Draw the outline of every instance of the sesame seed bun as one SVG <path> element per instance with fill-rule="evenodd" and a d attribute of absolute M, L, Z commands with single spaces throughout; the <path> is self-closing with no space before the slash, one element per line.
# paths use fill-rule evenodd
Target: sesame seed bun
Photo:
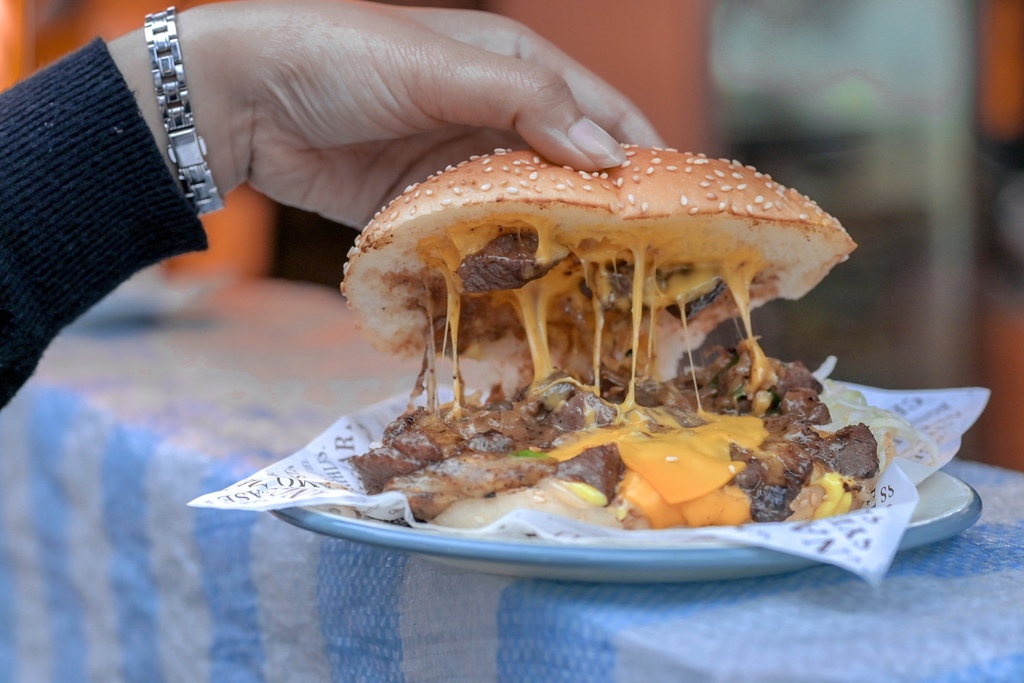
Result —
<path fill-rule="evenodd" d="M 499 151 L 458 164 L 410 187 L 375 216 L 350 250 L 342 288 L 364 334 L 381 351 L 405 355 L 422 354 L 428 327 L 426 298 L 429 291 L 435 320 L 446 313 L 445 282 L 437 268 L 425 264 L 420 241 L 445 235 L 453 225 L 548 225 L 555 231 L 556 240 L 577 243 L 588 235 L 615 234 L 626 244 L 634 234 L 657 239 L 660 262 L 694 263 L 727 257 L 729 253 L 754 252 L 763 266 L 751 283 L 751 307 L 775 298 L 798 299 L 813 287 L 838 263 L 844 261 L 856 245 L 838 221 L 805 196 L 738 162 L 669 150 L 627 147 L 628 162 L 604 172 L 591 174 L 553 165 L 529 151 Z M 509 307 L 487 305 L 486 300 L 462 308 L 460 353 L 481 358 L 521 353 L 529 359 L 520 324 Z M 738 312 L 731 296 L 723 295 L 689 319 L 690 345 L 697 346 L 707 332 Z M 683 335 L 678 319 L 672 334 Z"/>

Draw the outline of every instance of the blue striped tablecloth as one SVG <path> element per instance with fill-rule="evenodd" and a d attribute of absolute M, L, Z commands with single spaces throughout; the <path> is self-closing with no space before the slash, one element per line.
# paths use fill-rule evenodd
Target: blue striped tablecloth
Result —
<path fill-rule="evenodd" d="M 672 585 L 583 584 L 508 579 L 446 567 L 406 554 L 318 536 L 261 514 L 187 508 L 187 500 L 222 487 L 293 451 L 346 410 L 405 388 L 413 365 L 386 363 L 359 343 L 339 298 L 311 288 L 268 283 L 227 290 L 172 318 L 138 319 L 71 330 L 50 350 L 38 375 L 0 415 L 0 681 L 69 682 L 523 681 L 651 682 L 704 681 L 1024 681 L 1024 475 L 962 460 L 946 468 L 978 489 L 986 506 L 980 523 L 952 540 L 900 554 L 884 584 L 875 589 L 839 569 L 820 567 L 771 578 Z"/>

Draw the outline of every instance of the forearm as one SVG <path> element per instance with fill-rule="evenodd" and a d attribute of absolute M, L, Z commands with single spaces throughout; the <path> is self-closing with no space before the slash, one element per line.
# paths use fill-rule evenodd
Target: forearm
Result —
<path fill-rule="evenodd" d="M 48 342 L 63 328 L 138 269 L 175 254 L 205 248 L 203 228 L 161 159 L 150 131 L 103 44 L 97 42 L 0 95 L 0 351 L 0 406 L 6 402 L 31 373 Z"/>

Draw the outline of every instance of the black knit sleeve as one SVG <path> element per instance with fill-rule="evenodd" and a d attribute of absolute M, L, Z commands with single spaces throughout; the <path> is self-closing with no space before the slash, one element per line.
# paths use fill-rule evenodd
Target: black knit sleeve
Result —
<path fill-rule="evenodd" d="M 166 166 L 131 92 L 101 41 L 97 41 L 37 74 L 0 95 L 0 406 L 4 405 L 33 372 L 46 346 L 63 328 L 136 271 L 175 254 L 207 248 L 203 227 Z"/>

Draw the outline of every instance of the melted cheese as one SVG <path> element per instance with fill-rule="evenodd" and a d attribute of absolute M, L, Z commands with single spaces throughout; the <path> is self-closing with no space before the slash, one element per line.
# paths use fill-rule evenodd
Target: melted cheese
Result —
<path fill-rule="evenodd" d="M 458 366 L 458 332 L 463 291 L 456 272 L 463 259 L 500 235 L 527 229 L 538 233 L 537 261 L 551 263 L 572 254 L 580 267 L 557 267 L 518 290 L 488 294 L 495 302 L 511 301 L 518 311 L 534 367 L 534 388 L 556 369 L 552 360 L 552 343 L 561 341 L 549 336 L 550 316 L 568 301 L 580 301 L 580 316 L 590 315 L 592 391 L 598 391 L 603 353 L 628 353 L 629 379 L 627 394 L 612 425 L 594 428 L 593 415 L 585 415 L 586 428 L 568 436 L 547 454 L 563 462 L 591 447 L 615 443 L 628 471 L 619 489 L 620 495 L 642 511 L 655 528 L 679 525 L 736 524 L 750 520 L 749 501 L 744 493 L 729 483 L 745 465 L 730 458 L 732 443 L 755 453 L 767 435 L 760 418 L 701 414 L 704 425 L 684 428 L 668 413 L 635 404 L 638 367 L 652 373 L 657 352 L 655 329 L 659 312 L 672 304 L 679 307 L 685 325 L 685 304 L 711 291 L 718 281 L 725 282 L 743 320 L 752 366 L 746 391 L 757 413 L 763 414 L 771 402 L 764 389 L 777 381 L 767 359 L 751 331 L 749 289 L 760 268 L 760 260 L 750 251 L 738 253 L 729 245 L 719 245 L 717 249 L 701 245 L 706 257 L 696 264 L 678 259 L 694 251 L 677 243 L 683 235 L 705 240 L 699 227 L 686 230 L 639 230 L 631 232 L 597 226 L 584 237 L 560 234 L 552 224 L 526 225 L 513 219 L 480 225 L 470 224 L 451 227 L 448 240 L 423 240 L 419 256 L 442 272 L 448 291 L 447 322 L 454 360 L 455 408 L 460 406 L 463 394 Z M 606 313 L 628 303 L 629 326 L 628 349 L 616 349 L 605 343 Z M 611 281 L 622 262 L 634 269 L 629 302 L 625 302 Z M 593 293 L 587 305 L 580 296 L 581 285 Z"/>
<path fill-rule="evenodd" d="M 670 415 L 658 409 L 637 407 L 624 413 L 615 424 L 604 427 L 585 429 L 569 435 L 546 454 L 560 461 L 568 460 L 593 447 L 615 443 L 627 469 L 643 477 L 667 504 L 675 504 L 694 500 L 724 486 L 745 467 L 745 463 L 731 460 L 731 443 L 749 450 L 756 450 L 768 435 L 761 420 L 754 417 L 701 414 L 706 424 L 683 429 Z"/>

